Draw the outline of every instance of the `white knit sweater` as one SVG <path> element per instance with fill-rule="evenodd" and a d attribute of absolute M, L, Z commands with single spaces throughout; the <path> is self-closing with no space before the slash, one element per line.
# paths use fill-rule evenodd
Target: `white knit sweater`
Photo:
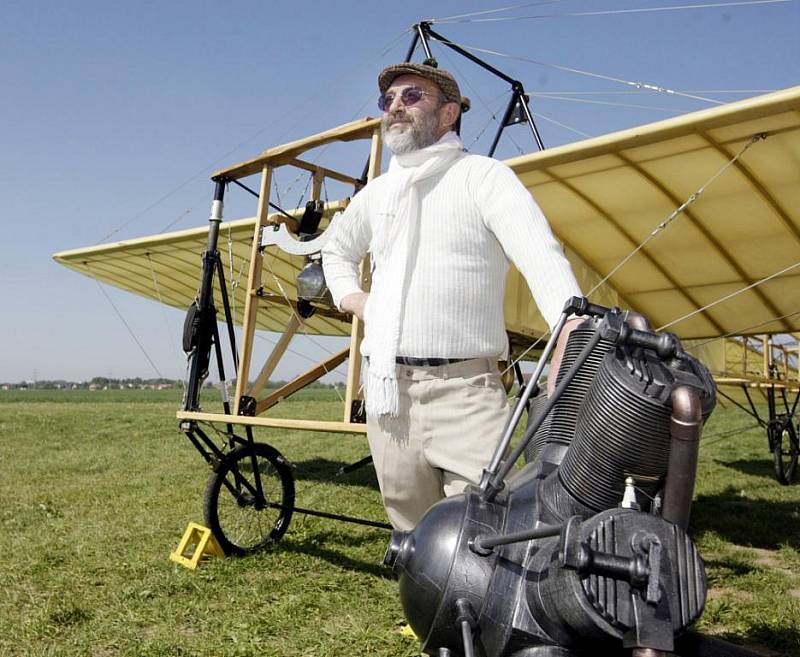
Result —
<path fill-rule="evenodd" d="M 421 210 L 417 253 L 410 254 L 410 275 L 401 323 L 400 341 L 396 353 L 401 356 L 443 358 L 500 357 L 508 351 L 503 312 L 504 287 L 510 258 L 527 281 L 540 312 L 551 327 L 555 324 L 568 297 L 582 294 L 571 269 L 541 210 L 510 168 L 496 160 L 482 156 L 463 154 L 446 171 L 420 182 Z M 380 229 L 389 176 L 381 176 L 366 185 L 330 229 L 333 233 L 323 251 L 323 265 L 328 286 L 338 308 L 343 297 L 361 290 L 358 267 L 365 254 L 383 248 L 375 242 L 385 233 Z M 361 354 L 369 356 L 370 298 L 365 309 L 365 335 Z M 380 264 L 374 265 L 373 282 L 382 276 Z"/>

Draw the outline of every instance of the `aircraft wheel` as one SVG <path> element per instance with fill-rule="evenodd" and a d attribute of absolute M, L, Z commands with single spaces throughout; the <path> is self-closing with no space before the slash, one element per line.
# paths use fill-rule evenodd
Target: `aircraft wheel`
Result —
<path fill-rule="evenodd" d="M 788 485 L 792 483 L 796 475 L 798 459 L 800 452 L 797 431 L 790 416 L 780 416 L 770 428 L 771 434 L 770 441 L 773 454 L 774 467 L 777 480 L 783 485 Z"/>
<path fill-rule="evenodd" d="M 229 453 L 209 478 L 205 492 L 204 509 L 205 520 L 220 545 L 227 555 L 241 556 L 264 548 L 280 539 L 286 531 L 292 517 L 295 494 L 293 474 L 289 465 L 281 454 L 271 446 L 263 443 L 254 443 L 254 451 L 247 445 L 238 446 Z M 260 477 L 262 495 L 258 494 L 255 476 L 254 462 Z"/>

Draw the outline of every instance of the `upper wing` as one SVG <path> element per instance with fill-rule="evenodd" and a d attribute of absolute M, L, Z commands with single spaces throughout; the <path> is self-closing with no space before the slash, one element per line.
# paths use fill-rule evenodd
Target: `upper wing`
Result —
<path fill-rule="evenodd" d="M 800 331 L 800 86 L 794 88 L 517 158 L 508 162 L 537 199 L 565 247 L 579 258 L 585 293 L 610 274 L 607 293 L 617 294 L 619 303 L 649 316 L 654 327 L 665 327 L 683 337 Z M 617 267 L 688 199 L 703 188 L 702 193 L 616 271 Z"/>
<path fill-rule="evenodd" d="M 572 262 L 584 291 L 600 304 L 630 307 L 648 316 L 656 328 L 665 327 L 684 338 L 800 331 L 800 86 L 794 88 L 517 158 L 507 161 L 541 205 Z M 62 264 L 99 280 L 173 306 L 187 307 L 197 291 L 208 228 L 202 228 L 59 253 L 53 257 Z M 290 256 L 270 246 L 265 259 L 264 292 L 271 311 L 258 314 L 258 328 L 281 332 L 291 313 L 286 300 L 296 301 L 295 278 L 303 263 L 302 257 Z M 237 285 L 232 293 L 235 321 L 241 323 L 254 223 L 253 218 L 222 224 L 219 243 L 227 279 Z M 506 324 L 512 333 L 526 337 L 541 333 L 544 327 L 522 277 L 512 269 L 506 296 Z M 349 328 L 343 319 L 318 312 L 306 324 L 306 332 L 333 335 L 349 335 Z M 674 212 L 700 190 L 701 195 L 678 214 Z"/>

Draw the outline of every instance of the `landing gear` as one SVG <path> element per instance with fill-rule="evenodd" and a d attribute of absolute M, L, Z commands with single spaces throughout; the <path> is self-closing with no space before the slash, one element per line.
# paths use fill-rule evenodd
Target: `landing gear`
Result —
<path fill-rule="evenodd" d="M 798 442 L 798 430 L 793 422 L 794 416 L 786 413 L 777 416 L 769 423 L 768 430 L 769 447 L 772 452 L 776 479 L 783 485 L 788 485 L 793 482 L 797 471 L 798 457 L 800 453 L 800 446 Z"/>
<path fill-rule="evenodd" d="M 287 530 L 292 516 L 295 498 L 294 478 L 290 466 L 278 451 L 264 443 L 237 446 L 219 464 L 208 480 L 204 503 L 205 521 L 227 555 L 242 556 L 259 550 L 279 540 Z"/>

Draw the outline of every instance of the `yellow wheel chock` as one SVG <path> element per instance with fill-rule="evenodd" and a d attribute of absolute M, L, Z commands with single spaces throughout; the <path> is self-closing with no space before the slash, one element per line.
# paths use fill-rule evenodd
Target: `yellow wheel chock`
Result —
<path fill-rule="evenodd" d="M 226 555 L 208 527 L 190 521 L 176 550 L 170 554 L 170 560 L 192 570 L 196 569 L 199 563 L 208 559 L 213 556 L 223 557 Z"/>

